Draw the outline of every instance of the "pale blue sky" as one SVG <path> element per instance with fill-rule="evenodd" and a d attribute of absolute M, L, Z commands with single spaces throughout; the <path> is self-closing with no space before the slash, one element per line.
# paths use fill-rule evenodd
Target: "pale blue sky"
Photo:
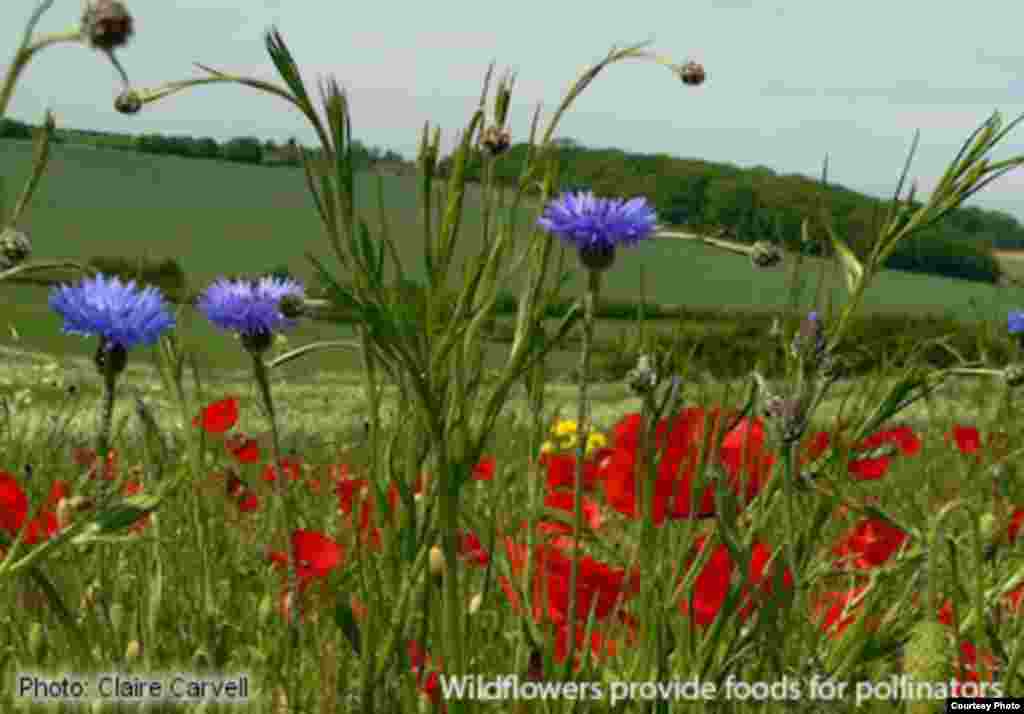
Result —
<path fill-rule="evenodd" d="M 1024 5 L 986 0 L 965 5 L 921 0 L 840 2 L 836 0 L 633 2 L 625 4 L 523 0 L 511 3 L 386 0 L 368 2 L 252 0 L 138 0 L 130 3 L 138 33 L 120 57 L 134 83 L 143 88 L 198 75 L 192 61 L 235 73 L 277 79 L 261 38 L 269 25 L 277 24 L 311 87 L 318 75 L 334 74 L 350 94 L 355 134 L 363 143 L 391 148 L 412 158 L 425 120 L 441 125 L 447 149 L 474 109 L 488 62 L 493 59 L 518 73 L 510 117 L 514 141 L 525 140 L 535 103 L 543 102 L 545 122 L 582 66 L 599 60 L 610 47 L 653 39 L 652 48 L 681 62 L 692 58 L 706 65 L 709 80 L 700 88 L 686 88 L 660 65 L 630 62 L 611 67 L 581 96 L 557 132 L 591 145 L 772 168 L 781 173 L 819 174 L 824 153 L 830 153 L 830 175 L 836 182 L 876 195 L 892 192 L 915 129 L 923 131 L 912 174 L 927 193 L 967 135 L 997 107 L 1008 121 L 1024 111 L 1024 58 L 1019 37 Z M 208 135 L 223 139 L 246 134 L 282 141 L 292 135 L 313 144 L 313 134 L 283 102 L 242 87 L 205 87 L 164 100 L 129 118 L 111 108 L 120 83 L 103 56 L 80 47 L 62 46 L 43 53 L 30 66 L 14 96 L 9 115 L 35 124 L 51 106 L 62 125 L 78 128 Z M 1007 176 L 975 201 L 979 206 L 1004 210 L 1024 220 L 1024 170 Z M 7 0 L 0 5 L 1 61 L 8 62 L 33 2 Z M 81 0 L 57 0 L 40 25 L 40 31 L 68 30 L 80 16 Z M 1024 152 L 1024 124 L 1005 143 L 997 159 Z"/>

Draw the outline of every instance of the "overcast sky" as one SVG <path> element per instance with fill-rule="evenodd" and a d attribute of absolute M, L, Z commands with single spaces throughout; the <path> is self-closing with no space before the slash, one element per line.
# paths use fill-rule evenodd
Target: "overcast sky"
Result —
<path fill-rule="evenodd" d="M 653 39 L 652 48 L 681 62 L 691 58 L 705 64 L 709 80 L 699 88 L 684 87 L 668 70 L 652 63 L 626 62 L 610 68 L 593 83 L 564 118 L 557 133 L 588 145 L 733 163 L 742 166 L 766 165 L 781 173 L 819 175 L 824 154 L 829 153 L 832 180 L 876 196 L 892 192 L 916 128 L 923 134 L 911 175 L 927 193 L 970 132 L 996 108 L 1009 120 L 1024 112 L 1024 59 L 1019 36 L 1024 6 L 1012 2 L 938 3 L 924 0 L 840 2 L 836 0 L 717 0 L 601 2 L 517 0 L 513 3 L 310 0 L 136 0 L 129 4 L 138 28 L 132 43 L 119 55 L 135 86 L 146 87 L 199 75 L 192 61 L 230 72 L 277 80 L 262 40 L 265 28 L 278 26 L 312 88 L 317 77 L 333 73 L 350 95 L 355 138 L 414 157 L 424 121 L 441 125 L 446 151 L 475 108 L 485 70 L 491 59 L 518 72 L 510 119 L 515 142 L 526 139 L 534 106 L 542 102 L 544 123 L 582 67 L 599 60 L 610 48 Z M 299 115 L 278 99 L 238 86 L 203 87 L 159 102 L 128 118 L 111 107 L 120 82 L 103 55 L 67 44 L 46 51 L 33 61 L 17 89 L 8 115 L 38 124 L 46 107 L 53 108 L 61 125 L 76 128 L 206 135 L 221 139 L 248 134 L 282 141 L 293 135 L 310 145 L 314 137 Z M 973 202 L 1024 218 L 1024 169 L 1005 177 Z M 0 4 L 2 61 L 8 62 L 34 1 L 6 0 Z M 79 18 L 82 0 L 56 0 L 38 28 L 43 32 L 69 30 Z M 1024 122 L 995 155 L 997 159 L 1024 153 Z"/>

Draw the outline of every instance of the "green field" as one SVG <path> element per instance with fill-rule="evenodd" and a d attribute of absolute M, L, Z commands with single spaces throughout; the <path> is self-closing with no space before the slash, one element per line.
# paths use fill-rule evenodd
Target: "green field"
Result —
<path fill-rule="evenodd" d="M 313 251 L 335 267 L 301 169 L 262 167 L 67 145 L 54 147 L 49 167 L 21 226 L 31 234 L 35 258 L 87 258 L 93 255 L 176 257 L 197 288 L 218 275 L 230 272 L 260 272 L 282 264 L 303 280 L 311 275 L 303 251 Z M 642 284 L 650 301 L 691 306 L 765 310 L 786 304 L 788 297 L 788 270 L 752 271 L 748 259 L 685 240 L 665 238 L 648 242 L 624 255 L 605 280 L 604 295 L 610 298 L 638 299 Z M 864 312 L 947 312 L 968 322 L 983 317 L 1005 323 L 1007 310 L 1024 307 L 1024 297 L 1019 290 L 1000 290 L 988 285 L 890 271 L 879 276 L 865 298 Z M 82 354 L 94 348 L 93 341 L 59 335 L 59 320 L 47 309 L 45 288 L 0 284 L 0 345 Z M 416 181 L 409 178 L 385 175 L 383 182 L 389 223 L 407 271 L 421 277 L 422 235 Z M 212 363 L 239 367 L 244 358 L 227 337 L 211 338 L 213 331 L 201 318 L 185 315 L 185 339 L 203 347 Z M 31 144 L 2 139 L 2 173 L 9 202 L 14 200 L 31 165 Z M 376 181 L 368 174 L 357 179 L 357 210 L 376 228 Z M 467 196 L 462 242 L 467 249 L 478 245 L 479 224 L 478 195 L 471 190 Z M 292 343 L 349 336 L 349 328 L 307 323 L 292 338 Z M 329 354 L 315 366 L 351 367 L 356 355 Z M 810 260 L 804 304 L 809 306 L 817 274 Z M 536 212 L 523 210 L 520 228 L 527 228 Z M 22 337 L 16 344 L 9 328 L 12 324 Z"/>

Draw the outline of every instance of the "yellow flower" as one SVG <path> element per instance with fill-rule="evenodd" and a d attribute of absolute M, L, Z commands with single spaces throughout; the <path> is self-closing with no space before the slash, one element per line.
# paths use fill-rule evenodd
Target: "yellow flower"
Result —
<path fill-rule="evenodd" d="M 586 453 L 589 454 L 598 449 L 604 448 L 607 444 L 607 440 L 605 436 L 598 432 L 593 432 L 588 436 Z"/>
<path fill-rule="evenodd" d="M 576 434 L 577 430 L 577 422 L 573 420 L 561 420 L 553 427 L 552 432 L 555 436 L 562 437 Z"/>
<path fill-rule="evenodd" d="M 549 453 L 553 451 L 557 448 L 555 444 L 550 441 L 544 441 L 541 447 L 541 453 L 544 454 Z"/>
<path fill-rule="evenodd" d="M 570 450 L 576 448 L 578 442 L 577 438 L 575 434 L 572 434 L 563 440 L 562 444 L 562 448 Z"/>

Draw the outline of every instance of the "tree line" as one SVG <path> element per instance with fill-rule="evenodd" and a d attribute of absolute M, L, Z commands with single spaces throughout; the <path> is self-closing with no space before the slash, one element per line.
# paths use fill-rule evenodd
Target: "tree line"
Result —
<path fill-rule="evenodd" d="M 589 148 L 570 138 L 553 141 L 559 168 L 559 191 L 587 188 L 602 196 L 644 196 L 655 205 L 662 224 L 693 232 L 725 234 L 731 239 L 746 242 L 767 240 L 814 255 L 827 238 L 827 225 L 864 258 L 891 202 L 798 174 L 780 174 L 767 167 L 742 168 L 731 164 L 657 154 L 634 153 L 612 148 Z M 902 243 L 885 264 L 888 268 L 996 283 L 1003 277 L 992 250 L 1024 250 L 1024 227 L 1009 213 L 970 206 L 955 210 L 939 224 Z M 529 145 L 515 144 L 494 159 L 493 174 L 498 181 L 511 185 L 519 182 Z M 466 175 L 473 181 L 480 181 L 484 155 L 475 149 L 467 164 Z M 803 244 L 801 226 L 805 218 L 810 218 L 811 244 Z M 452 154 L 439 161 L 439 172 L 444 176 L 452 169 Z"/>
<path fill-rule="evenodd" d="M 221 142 L 211 137 L 199 137 L 153 133 L 134 135 L 110 132 L 57 128 L 52 139 L 56 143 L 86 144 L 104 148 L 109 148 L 161 155 L 174 155 L 188 158 L 213 159 L 270 166 L 301 166 L 300 146 L 293 137 L 280 144 L 272 140 L 261 140 L 256 137 L 237 137 Z M 354 163 L 357 170 L 363 170 L 382 162 L 403 163 L 403 157 L 396 152 L 378 147 L 369 147 L 356 140 L 351 144 Z M 0 119 L 0 138 L 17 139 L 32 139 L 33 126 L 14 119 Z M 307 149 L 316 156 L 320 151 Z"/>
<path fill-rule="evenodd" d="M 658 154 L 640 154 L 613 148 L 591 148 L 567 137 L 552 142 L 559 167 L 559 190 L 587 188 L 602 196 L 644 196 L 653 203 L 663 224 L 692 232 L 723 234 L 741 242 L 767 240 L 814 255 L 827 240 L 828 226 L 862 257 L 866 255 L 890 202 L 800 174 L 780 174 L 765 166 L 742 168 L 732 164 Z M 995 283 L 1003 278 L 994 250 L 1024 250 L 1024 226 L 1007 212 L 970 206 L 953 211 L 942 223 L 901 244 L 885 263 L 887 268 Z M 299 146 L 293 137 L 282 144 L 253 137 L 237 137 L 220 143 L 213 138 L 151 133 L 136 136 L 102 131 L 56 129 L 55 142 L 85 143 L 100 147 L 273 166 L 301 166 L 300 147 L 316 156 L 320 151 Z M 416 169 L 396 152 L 353 141 L 351 148 L 356 171 L 390 163 L 399 171 L 410 173 Z M 514 186 L 520 179 L 529 145 L 522 143 L 513 145 L 495 159 L 493 171 L 497 181 Z M 0 138 L 31 139 L 34 127 L 11 118 L 0 119 Z M 466 172 L 469 181 L 480 181 L 485 155 L 477 148 L 469 159 Z M 438 174 L 446 177 L 454 160 L 450 154 L 439 161 Z M 802 242 L 801 224 L 810 217 L 811 243 Z"/>

